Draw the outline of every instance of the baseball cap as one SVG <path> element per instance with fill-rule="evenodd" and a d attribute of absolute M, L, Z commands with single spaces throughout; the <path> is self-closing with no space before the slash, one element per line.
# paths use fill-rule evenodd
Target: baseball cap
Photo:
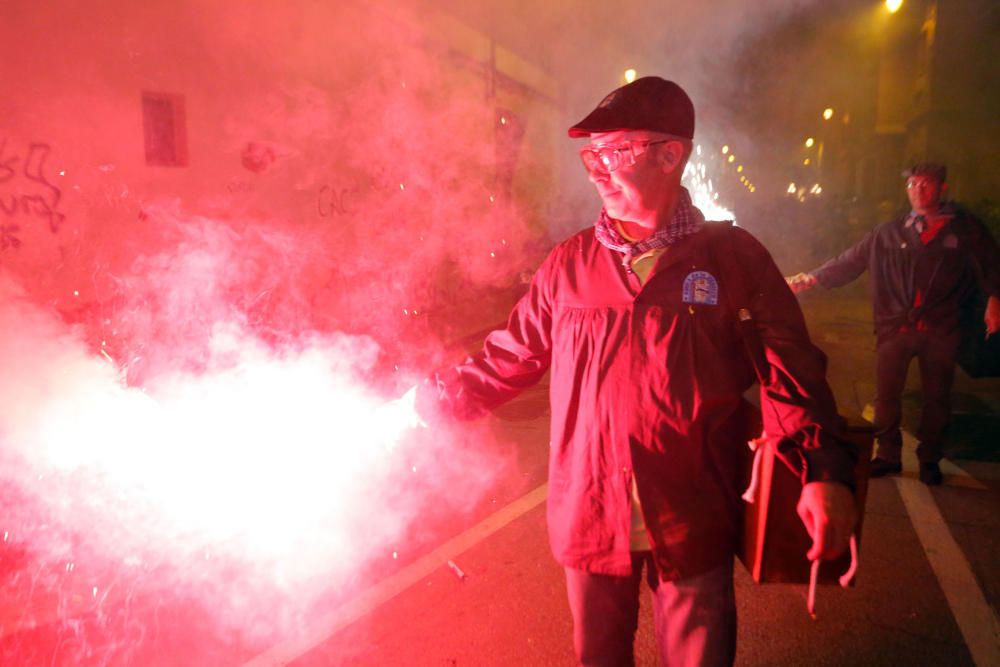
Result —
<path fill-rule="evenodd" d="M 573 138 L 583 137 L 598 132 L 610 132 L 624 130 L 647 130 L 692 139 L 694 134 L 695 116 L 693 103 L 685 91 L 676 83 L 654 76 L 640 78 L 609 93 L 590 114 L 569 129 L 569 136 Z"/>

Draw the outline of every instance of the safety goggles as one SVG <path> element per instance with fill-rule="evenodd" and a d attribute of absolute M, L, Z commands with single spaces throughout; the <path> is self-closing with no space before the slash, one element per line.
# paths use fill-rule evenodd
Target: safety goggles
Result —
<path fill-rule="evenodd" d="M 588 172 L 612 172 L 624 166 L 634 165 L 637 157 L 643 153 L 649 146 L 669 142 L 670 138 L 660 140 L 638 141 L 630 141 L 614 144 L 590 144 L 581 148 L 580 153 L 584 165 Z"/>

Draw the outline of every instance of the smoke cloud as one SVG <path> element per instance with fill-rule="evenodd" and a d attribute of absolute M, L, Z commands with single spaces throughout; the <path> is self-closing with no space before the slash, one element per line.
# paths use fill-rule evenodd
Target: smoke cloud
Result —
<path fill-rule="evenodd" d="M 453 64 L 416 17 L 352 5 L 311 18 L 271 10 L 167 15 L 154 8 L 117 7 L 121 16 L 81 15 L 59 49 L 30 50 L 18 28 L 58 25 L 84 10 L 67 2 L 58 9 L 23 7 L 5 36 L 58 75 L 10 71 L 12 82 L 27 81 L 52 104 L 53 117 L 39 123 L 35 98 L 13 109 L 2 145 L 5 246 L 0 274 L 0 453 L 4 506 L 4 561 L 15 574 L 5 587 L 5 599 L 29 612 L 3 626 L 5 660 L 109 664 L 141 662 L 142 645 L 130 628 L 151 634 L 155 609 L 189 605 L 222 635 L 252 643 L 291 633 L 315 609 L 375 580 L 369 570 L 420 549 L 434 524 L 469 512 L 510 464 L 482 426 L 415 432 L 404 409 L 389 402 L 445 358 L 459 361 L 455 338 L 494 323 L 502 311 L 480 294 L 498 294 L 509 305 L 544 236 L 496 165 L 497 101 L 484 98 L 479 74 Z M 135 86 L 178 86 L 185 94 L 188 164 L 156 172 L 141 163 L 143 131 L 122 108 L 135 109 Z M 32 628 L 54 622 L 60 628 L 52 649 L 31 636 Z M 104 45 L 77 66 L 71 56 L 89 42 Z M 168 38 L 174 29 L 192 30 L 181 44 Z M 115 60 L 134 71 L 112 75 Z M 324 61 L 330 70 L 302 74 Z"/>
<path fill-rule="evenodd" d="M 365 583 L 369 566 L 419 541 L 424 524 L 467 511 L 512 464 L 480 424 L 432 434 L 410 429 L 405 415 L 387 403 L 436 366 L 461 360 L 458 341 L 500 320 L 551 243 L 592 222 L 599 208 L 565 131 L 633 69 L 677 80 L 690 92 L 699 111 L 695 178 L 705 200 L 744 215 L 714 153 L 727 141 L 751 159 L 755 140 L 733 123 L 742 83 L 731 79 L 733 60 L 764 31 L 813 3 L 796 1 L 580 6 L 575 4 L 413 2 L 387 10 L 364 3 L 173 3 L 168 9 L 139 3 L 14 2 L 0 38 L 20 59 L 0 66 L 10 91 L 0 102 L 0 450 L 5 560 L 14 576 L 4 592 L 27 609 L 46 608 L 37 591 L 58 591 L 56 609 L 72 648 L 59 659 L 122 664 L 137 660 L 122 611 L 133 598 L 195 602 L 222 632 L 252 643 L 290 632 L 316 606 Z M 8 639 L 45 620 L 39 610 L 2 627 Z M 11 640 L 3 643 L 10 659 L 52 658 Z M 96 613 L 109 647 L 73 619 Z"/>

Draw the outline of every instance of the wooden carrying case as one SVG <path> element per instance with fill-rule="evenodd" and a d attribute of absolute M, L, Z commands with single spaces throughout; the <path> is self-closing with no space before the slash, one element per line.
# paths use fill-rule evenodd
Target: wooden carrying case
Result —
<path fill-rule="evenodd" d="M 811 563 L 806 557 L 812 541 L 796 510 L 802 487 L 801 479 L 775 455 L 774 444 L 768 443 L 762 449 L 755 503 L 745 503 L 744 522 L 738 556 L 756 582 L 808 583 Z M 849 419 L 845 435 L 858 447 L 858 462 L 855 468 L 856 487 L 855 496 L 858 518 L 855 535 L 860 550 L 862 522 L 867 491 L 874 430 L 870 423 Z M 824 561 L 820 569 L 819 582 L 824 583 L 837 583 L 838 579 L 850 566 L 850 552 L 832 561 Z M 744 483 L 749 485 L 752 473 L 753 456 L 749 456 Z"/>

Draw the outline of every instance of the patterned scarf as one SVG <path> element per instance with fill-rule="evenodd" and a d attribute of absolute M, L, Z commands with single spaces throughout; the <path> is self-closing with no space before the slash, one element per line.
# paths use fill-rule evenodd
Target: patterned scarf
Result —
<path fill-rule="evenodd" d="M 631 271 L 631 259 L 650 250 L 665 248 L 699 230 L 705 218 L 698 208 L 694 207 L 688 190 L 682 186 L 671 221 L 665 228 L 658 230 L 650 236 L 638 242 L 630 242 L 621 234 L 615 221 L 608 216 L 606 210 L 602 209 L 601 213 L 595 224 L 596 239 L 607 248 L 622 253 L 622 263 L 627 271 Z"/>
<path fill-rule="evenodd" d="M 937 211 L 927 216 L 922 215 L 912 211 L 904 223 L 904 228 L 913 229 L 918 235 L 922 244 L 926 246 L 933 240 L 944 227 L 948 223 L 956 216 L 956 210 L 952 204 L 946 202 L 941 204 Z"/>

